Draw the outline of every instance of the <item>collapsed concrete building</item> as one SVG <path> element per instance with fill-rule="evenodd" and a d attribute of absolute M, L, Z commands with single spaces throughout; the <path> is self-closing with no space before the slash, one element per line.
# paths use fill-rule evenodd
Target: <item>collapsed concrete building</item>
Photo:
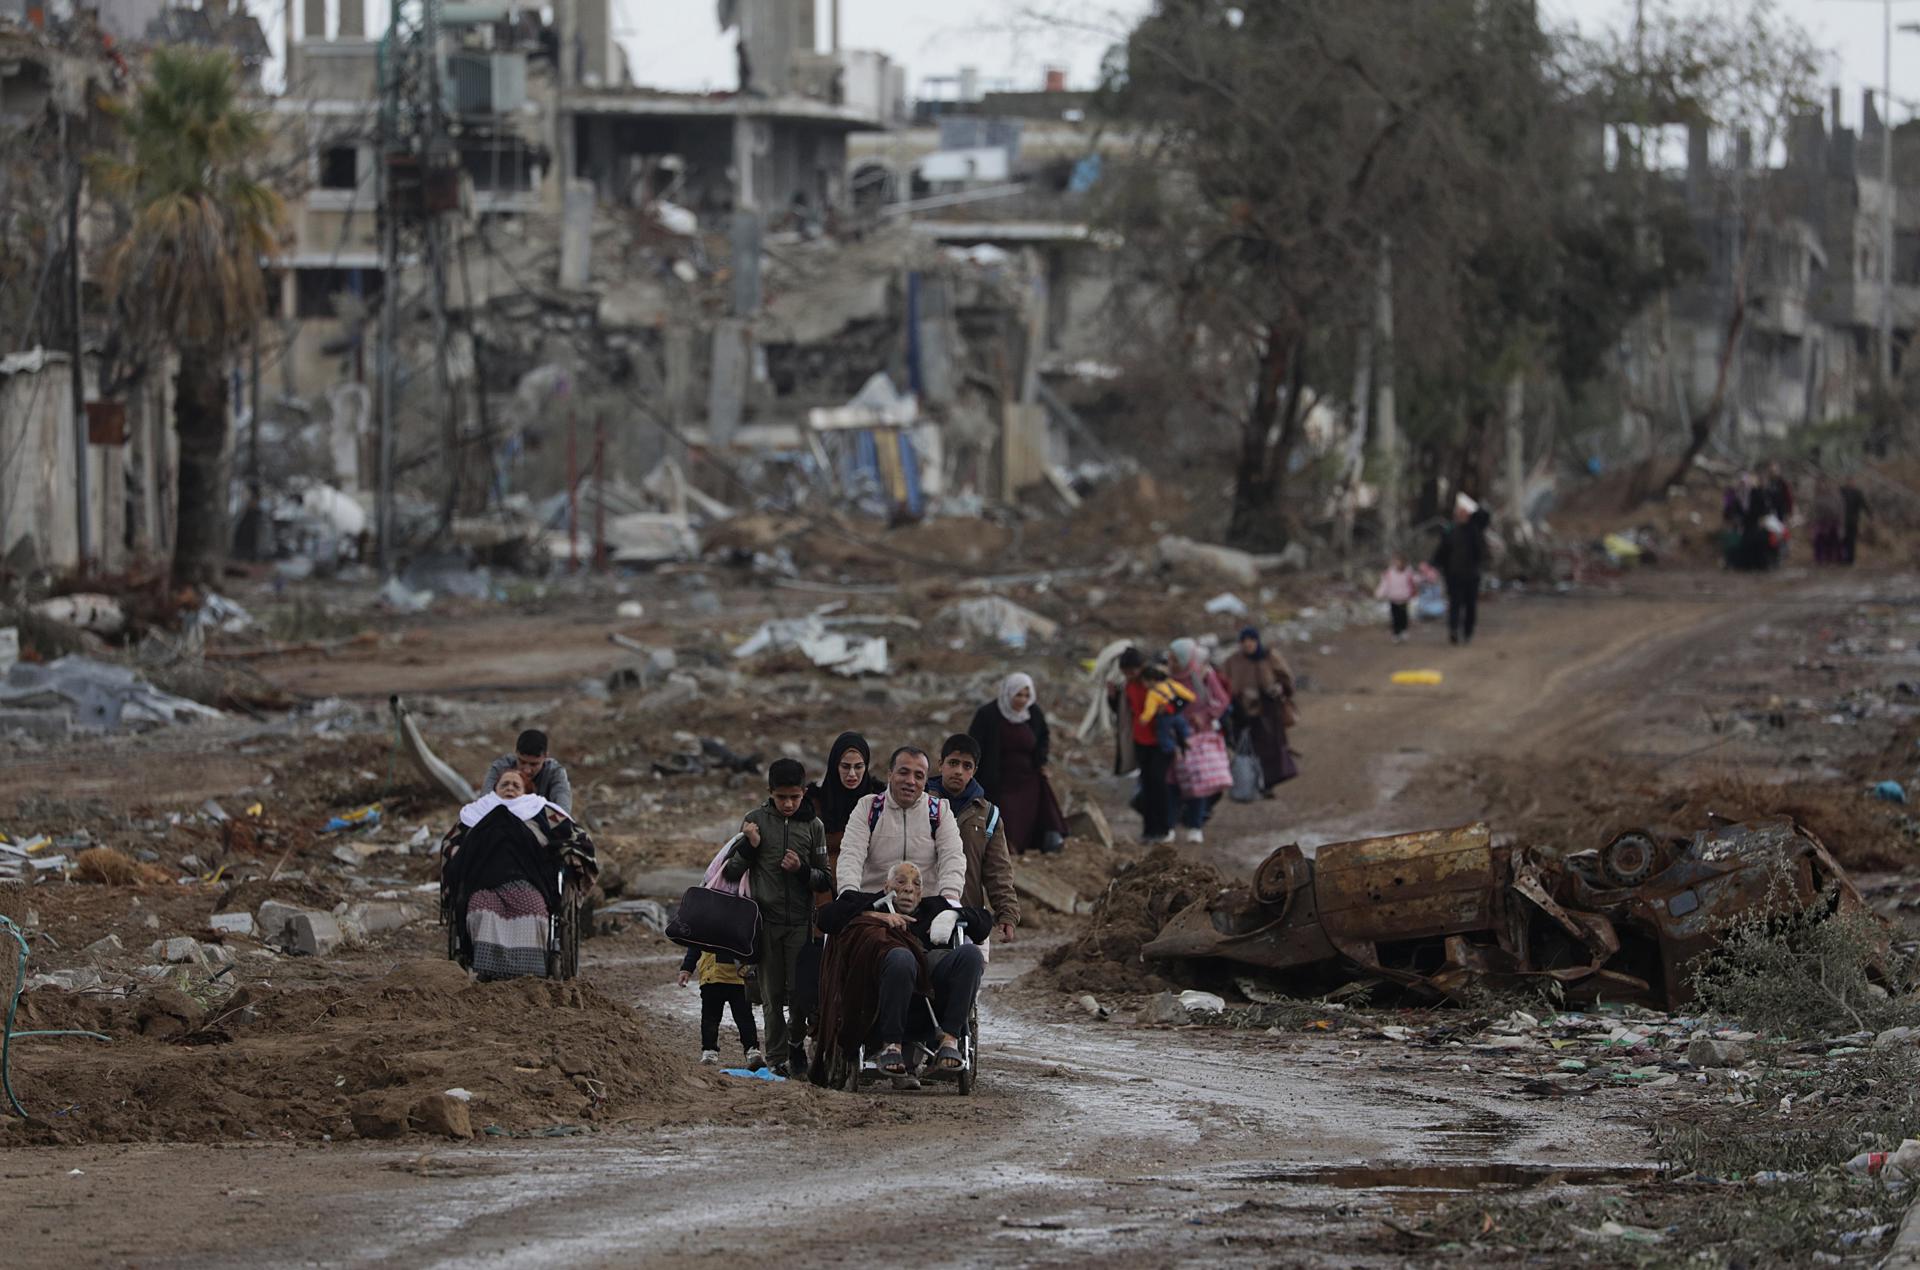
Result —
<path fill-rule="evenodd" d="M 1727 389 L 1721 436 L 1731 443 L 1783 436 L 1792 429 L 1864 413 L 1878 372 L 1877 341 L 1883 298 L 1891 308 L 1893 383 L 1907 370 L 1905 351 L 1920 320 L 1920 124 L 1888 128 L 1873 90 L 1863 92 L 1860 128 L 1843 126 L 1841 94 L 1835 88 L 1825 112 L 1816 108 L 1791 120 L 1777 156 L 1758 152 L 1751 137 L 1681 122 L 1648 137 L 1643 130 L 1609 129 L 1593 135 L 1594 163 L 1610 167 L 1644 164 L 1678 187 L 1706 266 L 1702 275 L 1637 324 L 1622 349 L 1622 371 L 1634 404 L 1625 426 L 1630 439 L 1643 433 L 1648 415 L 1688 418 L 1712 398 L 1727 356 Z M 1891 260 L 1883 244 L 1883 213 L 1894 202 L 1895 242 Z M 1882 176 L 1883 149 L 1893 145 L 1891 189 Z M 1629 450 L 1645 452 L 1642 440 L 1630 440 Z"/>

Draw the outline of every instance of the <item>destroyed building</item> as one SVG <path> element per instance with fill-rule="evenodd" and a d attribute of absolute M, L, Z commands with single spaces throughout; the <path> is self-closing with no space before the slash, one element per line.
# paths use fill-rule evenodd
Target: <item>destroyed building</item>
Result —
<path fill-rule="evenodd" d="M 1705 264 L 1700 277 L 1675 291 L 1667 311 L 1645 316 L 1622 347 L 1622 370 L 1635 401 L 1687 417 L 1712 398 L 1732 328 L 1725 417 L 1729 435 L 1778 437 L 1795 427 L 1840 419 L 1864 411 L 1876 374 L 1882 296 L 1891 307 L 1893 381 L 1902 374 L 1905 350 L 1920 316 L 1920 128 L 1888 129 L 1874 90 L 1863 91 L 1859 129 L 1843 126 L 1841 93 L 1835 88 L 1827 105 L 1793 117 L 1778 157 L 1759 152 L 1751 136 L 1684 122 L 1650 130 L 1610 128 L 1592 136 L 1593 163 L 1615 170 L 1646 163 L 1677 187 Z M 1890 261 L 1883 246 L 1883 215 L 1888 199 L 1895 200 L 1895 248 Z M 1882 179 L 1882 153 L 1893 137 L 1893 188 Z M 1736 328 L 1732 316 L 1738 306 L 1745 310 Z"/>

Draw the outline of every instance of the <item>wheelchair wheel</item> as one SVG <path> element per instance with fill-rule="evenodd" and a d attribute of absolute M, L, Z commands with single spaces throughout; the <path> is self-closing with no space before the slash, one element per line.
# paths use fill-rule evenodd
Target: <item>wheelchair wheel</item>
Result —
<path fill-rule="evenodd" d="M 861 1090 L 864 1058 L 863 1052 L 857 1051 L 850 1059 L 844 1055 L 837 1056 L 836 1061 L 845 1064 L 846 1070 L 842 1087 L 848 1092 L 857 1093 Z"/>
<path fill-rule="evenodd" d="M 977 1008 L 969 1013 L 966 1064 L 958 1076 L 958 1092 L 963 1096 L 970 1096 L 976 1086 L 979 1058 L 979 1024 Z"/>
<path fill-rule="evenodd" d="M 578 964 L 578 906 L 563 903 L 554 920 L 555 929 L 546 958 L 547 978 L 557 980 L 568 980 L 574 977 Z"/>

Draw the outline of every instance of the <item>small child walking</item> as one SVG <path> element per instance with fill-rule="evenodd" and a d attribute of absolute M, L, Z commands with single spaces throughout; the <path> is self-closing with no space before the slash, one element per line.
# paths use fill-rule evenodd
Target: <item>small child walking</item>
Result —
<path fill-rule="evenodd" d="M 1419 593 L 1423 571 L 1430 572 L 1430 566 L 1423 565 L 1419 571 L 1411 567 L 1406 556 L 1397 552 L 1392 555 L 1389 566 L 1381 576 L 1375 592 L 1376 598 L 1388 601 L 1392 637 L 1396 643 L 1406 642 L 1409 624 L 1409 606 Z"/>
<path fill-rule="evenodd" d="M 731 957 L 689 948 L 682 961 L 677 981 L 683 988 L 697 972 L 701 998 L 701 1065 L 716 1065 L 719 1060 L 719 1032 L 723 1011 L 730 1008 L 746 1058 L 745 1065 L 752 1070 L 765 1065 L 759 1049 L 758 1032 L 747 990 L 744 968 Z"/>

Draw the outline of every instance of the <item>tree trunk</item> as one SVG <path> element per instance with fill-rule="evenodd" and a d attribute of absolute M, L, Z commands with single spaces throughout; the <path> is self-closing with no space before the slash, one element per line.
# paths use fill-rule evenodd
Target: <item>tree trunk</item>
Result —
<path fill-rule="evenodd" d="M 1525 377 L 1517 370 L 1510 374 L 1506 387 L 1503 413 L 1505 476 L 1507 500 L 1507 525 L 1510 532 L 1523 533 L 1526 522 L 1526 468 L 1524 450 Z"/>
<path fill-rule="evenodd" d="M 1681 459 L 1664 482 L 1658 487 L 1660 491 L 1683 484 L 1694 462 L 1710 440 L 1712 431 L 1724 407 L 1733 360 L 1737 352 L 1746 314 L 1744 287 L 1736 287 L 1735 303 L 1718 363 L 1715 388 L 1709 400 L 1702 409 L 1694 413 L 1690 421 L 1689 444 Z"/>
<path fill-rule="evenodd" d="M 1375 387 L 1375 425 L 1380 463 L 1379 502 L 1382 542 L 1390 549 L 1405 549 L 1404 445 L 1397 425 L 1395 378 L 1395 345 L 1391 242 L 1383 236 L 1380 246 L 1380 259 L 1376 278 L 1374 367 Z"/>
<path fill-rule="evenodd" d="M 227 527 L 227 453 L 228 431 L 227 384 L 218 358 L 202 350 L 182 350 L 176 379 L 175 426 L 179 442 L 176 527 L 172 576 L 177 585 L 207 585 L 215 580 L 228 550 Z"/>
<path fill-rule="evenodd" d="M 1347 411 L 1349 433 L 1345 441 L 1338 490 L 1334 538 L 1336 551 L 1343 560 L 1350 555 L 1353 545 L 1358 488 L 1363 478 L 1372 388 L 1372 353 L 1374 338 L 1373 327 L 1369 324 L 1362 327 L 1356 344 L 1354 380 Z"/>
<path fill-rule="evenodd" d="M 1255 542 L 1268 527 L 1276 499 L 1269 461 L 1272 431 L 1279 414 L 1281 385 L 1286 378 L 1292 344 L 1278 324 L 1270 324 L 1266 332 L 1259 377 L 1254 399 L 1243 427 L 1242 450 L 1228 532 L 1229 541 L 1239 545 Z"/>

